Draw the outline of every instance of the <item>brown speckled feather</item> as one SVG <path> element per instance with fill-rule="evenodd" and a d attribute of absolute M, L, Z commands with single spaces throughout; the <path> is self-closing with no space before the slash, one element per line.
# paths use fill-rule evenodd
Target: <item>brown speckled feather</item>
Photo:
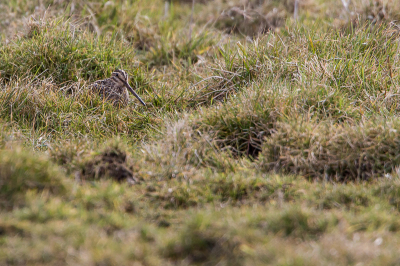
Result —
<path fill-rule="evenodd" d="M 127 105 L 129 101 L 129 95 L 128 90 L 145 106 L 147 105 L 143 101 L 129 85 L 128 82 L 128 77 L 125 71 L 118 69 L 112 73 L 112 77 L 107 79 L 95 81 L 91 86 L 91 87 L 95 92 L 99 93 L 102 98 L 106 100 L 110 101 L 116 106 L 123 105 Z"/>
<path fill-rule="evenodd" d="M 123 86 L 119 86 L 110 78 L 107 79 L 94 82 L 92 85 L 93 90 L 100 94 L 101 97 L 106 100 L 110 101 L 115 105 L 127 105 L 129 101 L 129 97 L 127 89 Z"/>

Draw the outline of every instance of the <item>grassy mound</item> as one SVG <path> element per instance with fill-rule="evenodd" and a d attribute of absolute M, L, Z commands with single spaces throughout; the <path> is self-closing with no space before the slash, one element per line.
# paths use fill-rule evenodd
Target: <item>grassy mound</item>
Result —
<path fill-rule="evenodd" d="M 80 178 L 84 180 L 97 180 L 103 178 L 110 178 L 119 182 L 123 181 L 127 181 L 132 184 L 134 184 L 139 181 L 134 175 L 132 171 L 127 163 L 127 156 L 126 152 L 122 150 L 118 145 L 114 145 L 106 148 L 99 154 L 95 155 L 84 163 L 80 174 Z"/>
<path fill-rule="evenodd" d="M 240 249 L 238 248 L 241 242 L 232 240 L 231 238 L 223 236 L 217 229 L 213 227 L 209 221 L 200 216 L 195 218 L 186 224 L 184 229 L 178 238 L 168 244 L 165 250 L 165 256 L 177 262 L 183 259 L 193 264 L 204 263 L 214 264 L 222 261 L 231 265 L 240 265 L 242 261 Z"/>
<path fill-rule="evenodd" d="M 105 75 L 109 75 L 113 70 L 122 64 L 127 66 L 131 66 L 135 63 L 133 54 L 134 50 L 116 41 L 115 38 L 97 38 L 92 34 L 87 31 L 83 31 L 76 25 L 69 21 L 64 19 L 44 21 L 32 28 L 27 37 L 23 37 L 7 45 L 0 46 L 0 69 L 2 69 L 2 77 L 7 79 L 15 76 L 36 75 L 47 77 L 51 77 L 56 83 L 60 84 L 67 81 L 83 79 L 92 81 L 103 78 Z"/>
<path fill-rule="evenodd" d="M 15 150 L 0 150 L 0 203 L 2 207 L 9 209 L 17 206 L 23 203 L 24 194 L 29 190 L 33 190 L 39 192 L 44 190 L 53 195 L 64 195 L 68 190 L 69 185 L 64 174 L 60 168 L 52 164 L 46 156 L 38 155 L 17 149 Z"/>
<path fill-rule="evenodd" d="M 338 181 L 359 180 L 367 180 L 389 174 L 400 164 L 400 156 L 399 149 L 400 137 L 398 133 L 400 128 L 399 121 L 385 121 L 377 120 L 377 122 L 370 121 L 356 126 L 338 126 L 330 124 L 321 124 L 317 125 L 309 123 L 297 124 L 278 123 L 274 133 L 271 137 L 267 138 L 262 148 L 262 157 L 259 163 L 267 169 L 281 169 L 288 172 L 301 174 L 311 178 L 330 179 Z"/>
<path fill-rule="evenodd" d="M 51 79 L 35 80 L 29 79 L 24 81 L 18 80 L 13 80 L 6 84 L 0 85 L 0 99 L 2 99 L 0 106 L 0 115 L 5 121 L 16 123 L 20 128 L 27 129 L 33 128 L 48 136 L 69 137 L 73 137 L 80 134 L 106 137 L 118 132 L 132 136 L 140 137 L 136 134 L 144 128 L 148 126 L 150 120 L 158 120 L 158 117 L 150 117 L 135 110 L 135 103 L 133 100 L 130 105 L 124 108 L 116 109 L 108 102 L 104 102 L 101 98 L 90 90 L 86 84 L 82 85 L 76 82 L 72 82 L 64 86 L 60 86 Z"/>

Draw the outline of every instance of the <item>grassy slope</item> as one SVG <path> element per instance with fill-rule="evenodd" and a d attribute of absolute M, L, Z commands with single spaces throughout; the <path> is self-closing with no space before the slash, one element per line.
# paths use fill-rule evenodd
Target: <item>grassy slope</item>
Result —
<path fill-rule="evenodd" d="M 353 1 L 349 14 L 335 1 L 301 1 L 299 22 L 293 22 L 293 1 L 251 1 L 245 12 L 231 7 L 243 5 L 240 1 L 214 1 L 196 4 L 191 35 L 188 26 L 191 6 L 173 0 L 168 18 L 163 15 L 163 1 L 87 1 L 72 5 L 62 1 L 13 0 L 0 5 L 0 121 L 2 128 L 0 139 L 0 265 L 128 265 L 134 262 L 145 265 L 186 265 L 190 264 L 225 265 L 333 265 L 341 264 L 398 265 L 399 259 L 400 223 L 398 219 L 400 199 L 399 157 L 400 133 L 398 91 L 400 87 L 399 28 L 392 21 L 399 20 L 400 4 L 388 0 L 384 10 L 379 2 Z M 95 80 L 107 77 L 117 67 L 125 68 L 138 92 L 149 105 L 143 108 L 133 99 L 127 107 L 116 108 L 88 90 L 88 85 Z"/>

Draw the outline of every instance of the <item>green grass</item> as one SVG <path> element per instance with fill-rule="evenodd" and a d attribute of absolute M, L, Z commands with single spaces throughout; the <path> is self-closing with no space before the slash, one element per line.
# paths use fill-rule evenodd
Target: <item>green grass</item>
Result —
<path fill-rule="evenodd" d="M 65 194 L 67 191 L 68 183 L 62 170 L 54 165 L 44 156 L 25 152 L 18 149 L 13 151 L 5 150 L 1 150 L 1 162 L 0 166 L 1 172 L 0 178 L 1 186 L 0 195 L 2 208 L 11 209 L 19 205 L 18 199 L 22 197 L 23 198 L 25 193 L 32 190 L 37 192 L 44 191 L 56 195 Z"/>
<path fill-rule="evenodd" d="M 196 1 L 192 20 L 191 1 L 171 1 L 168 14 L 164 14 L 164 1 L 86 1 L 72 3 L 61 1 L 14 0 L 0 4 L 0 208 L 0 265 L 261 265 L 397 265 L 400 233 L 399 122 L 399 6 L 396 1 L 352 1 L 348 11 L 334 0 L 300 1 L 298 19 L 294 20 L 294 1 L 250 1 L 244 8 L 241 1 Z M 134 99 L 126 106 L 117 108 L 89 90 L 93 81 L 108 77 L 115 68 L 123 68 L 129 75 L 129 82 L 148 105 L 144 108 Z"/>

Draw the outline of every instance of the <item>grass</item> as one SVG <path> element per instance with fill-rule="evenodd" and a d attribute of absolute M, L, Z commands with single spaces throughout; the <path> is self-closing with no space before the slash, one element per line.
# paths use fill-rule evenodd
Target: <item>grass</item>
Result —
<path fill-rule="evenodd" d="M 1 202 L 2 208 L 11 209 L 19 205 L 18 198 L 21 198 L 28 191 L 45 191 L 52 194 L 61 195 L 66 193 L 68 185 L 62 170 L 57 167 L 48 161 L 46 157 L 28 153 L 18 149 L 13 151 L 2 150 L 1 157 L 1 163 L 0 167 L 1 171 Z"/>
<path fill-rule="evenodd" d="M 191 1 L 171 1 L 167 15 L 162 1 L 85 1 L 72 3 L 61 1 L 14 0 L 0 4 L 0 175 L 0 265 L 11 265 L 143 265 L 329 265 L 334 264 L 397 265 L 399 260 L 399 134 L 399 6 L 396 1 L 353 1 L 347 8 L 332 0 L 302 0 L 295 20 L 294 1 L 250 1 L 244 7 L 241 1 L 196 1 L 192 18 Z M 108 77 L 115 68 L 123 68 L 130 75 L 129 83 L 148 104 L 144 108 L 133 98 L 127 106 L 116 108 L 88 89 L 93 81 Z"/>
<path fill-rule="evenodd" d="M 306 123 L 292 127 L 287 124 L 281 124 L 276 128 L 277 132 L 269 139 L 266 142 L 262 149 L 263 153 L 262 163 L 268 168 L 290 169 L 289 172 L 301 172 L 306 176 L 313 178 L 332 178 L 343 181 L 349 179 L 353 180 L 356 179 L 367 180 L 379 176 L 390 175 L 398 164 L 399 157 L 397 153 L 398 143 L 396 131 L 398 131 L 396 122 L 392 122 L 382 119 L 377 123 L 372 121 L 355 126 L 336 126 L 326 124 L 312 125 Z"/>

